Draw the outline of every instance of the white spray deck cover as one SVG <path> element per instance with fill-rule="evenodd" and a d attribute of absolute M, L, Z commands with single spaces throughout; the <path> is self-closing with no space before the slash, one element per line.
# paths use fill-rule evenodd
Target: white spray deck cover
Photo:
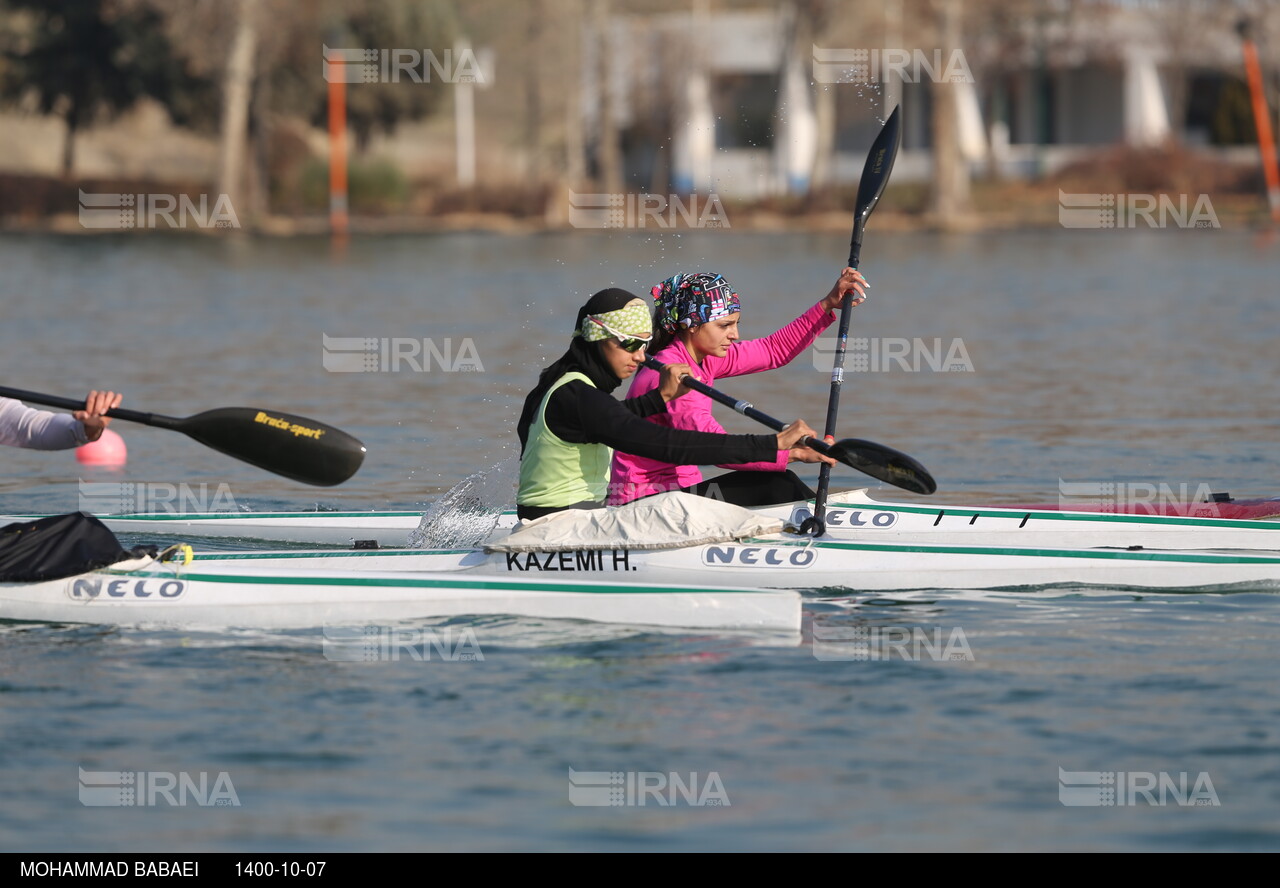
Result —
<path fill-rule="evenodd" d="M 783 520 L 724 502 L 677 491 L 660 494 L 614 508 L 587 510 L 567 510 L 522 523 L 510 533 L 503 531 L 487 540 L 483 547 L 490 552 L 542 552 L 623 549 L 671 549 L 746 539 L 780 532 L 783 527 Z"/>

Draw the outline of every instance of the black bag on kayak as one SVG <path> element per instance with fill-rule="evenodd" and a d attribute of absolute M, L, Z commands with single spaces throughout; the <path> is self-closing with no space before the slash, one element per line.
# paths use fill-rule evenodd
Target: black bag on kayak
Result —
<path fill-rule="evenodd" d="M 97 517 L 81 512 L 51 516 L 28 522 L 13 523 L 0 528 L 0 582 L 33 582 L 64 578 L 111 565 L 127 559 L 157 554 L 154 547 L 136 547 L 131 551 L 124 550 L 116 537 Z"/>

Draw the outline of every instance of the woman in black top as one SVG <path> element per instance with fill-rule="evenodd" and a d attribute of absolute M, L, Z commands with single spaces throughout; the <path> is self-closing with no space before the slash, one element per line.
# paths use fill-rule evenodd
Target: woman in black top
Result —
<path fill-rule="evenodd" d="M 644 421 L 644 417 L 666 409 L 666 403 L 686 391 L 679 385 L 680 376 L 693 373 L 687 365 L 669 365 L 659 387 L 635 399 L 620 402 L 610 394 L 642 365 L 652 328 L 648 305 L 633 294 L 615 287 L 597 292 L 578 312 L 570 348 L 544 372 L 526 399 L 517 430 L 523 448 L 517 509 L 520 519 L 530 519 L 568 508 L 599 508 L 606 502 L 611 449 L 678 464 L 743 463 L 773 459 L 778 451 L 792 449 L 802 437 L 818 435 L 800 419 L 775 435 L 727 435 L 672 429 Z M 815 453 L 814 461 L 834 462 Z"/>

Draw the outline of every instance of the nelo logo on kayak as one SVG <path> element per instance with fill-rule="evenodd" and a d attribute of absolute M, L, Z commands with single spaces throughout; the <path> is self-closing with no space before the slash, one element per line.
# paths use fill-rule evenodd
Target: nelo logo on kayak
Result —
<path fill-rule="evenodd" d="M 806 568 L 812 565 L 816 559 L 816 551 L 810 548 L 743 546 L 709 546 L 704 549 L 702 561 L 707 566 L 726 566 L 770 567 L 792 569 Z"/>
<path fill-rule="evenodd" d="M 186 582 L 181 580 L 150 578 L 146 579 L 126 578 L 107 580 L 100 578 L 83 578 L 75 580 L 68 589 L 68 595 L 72 600 L 117 599 L 142 600 L 171 600 L 182 597 L 186 590 Z"/>
<path fill-rule="evenodd" d="M 897 514 L 892 512 L 873 512 L 867 513 L 861 510 L 828 510 L 825 519 L 827 525 L 839 527 L 861 527 L 884 528 L 893 526 L 897 519 Z"/>
<path fill-rule="evenodd" d="M 882 529 L 894 526 L 897 521 L 897 512 L 838 509 L 829 509 L 825 516 L 825 524 L 834 527 L 864 527 L 874 529 Z M 798 527 L 807 519 L 812 517 L 812 513 L 808 508 L 796 510 L 789 519 L 790 524 Z"/>

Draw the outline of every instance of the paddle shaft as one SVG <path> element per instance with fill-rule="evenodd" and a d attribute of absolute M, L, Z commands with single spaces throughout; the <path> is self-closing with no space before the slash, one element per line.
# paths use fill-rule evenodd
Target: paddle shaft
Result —
<path fill-rule="evenodd" d="M 834 356 L 830 390 L 823 438 L 834 437 L 838 416 L 839 404 L 843 382 L 843 373 L 852 308 L 852 293 L 845 293 L 842 299 L 836 349 Z M 820 468 L 818 484 L 815 494 L 814 517 L 819 521 L 823 521 L 830 486 L 831 466 L 824 463 Z M 863 217 L 859 216 L 856 220 L 848 266 L 857 271 L 862 237 Z"/>
<path fill-rule="evenodd" d="M 910 456 L 875 442 L 858 439 L 842 439 L 831 444 L 806 436 L 796 443 L 831 457 L 878 480 L 918 493 L 931 494 L 936 490 L 936 484 L 926 468 Z M 737 412 L 781 432 L 786 426 L 780 421 L 753 407 L 749 402 L 735 399 L 685 374 L 680 381 L 688 387 L 732 408 Z M 644 366 L 660 372 L 665 365 L 649 357 Z"/>
<path fill-rule="evenodd" d="M 900 142 L 900 107 L 895 107 L 872 146 L 865 163 L 860 182 L 848 260 L 848 266 L 856 270 L 859 266 L 861 248 L 866 221 L 878 202 L 890 175 Z M 847 292 L 842 299 L 836 351 L 833 360 L 833 367 L 824 437 L 834 437 L 843 380 L 843 373 L 852 304 L 852 294 Z M 831 466 L 824 464 L 820 470 L 813 517 L 805 525 L 816 536 L 825 532 L 825 510 L 830 486 Z"/>
<path fill-rule="evenodd" d="M 22 401 L 74 411 L 84 410 L 85 402 L 56 396 L 0 386 L 0 395 Z M 177 418 L 116 407 L 106 411 L 103 415 L 108 417 L 162 428 L 177 429 L 180 423 Z"/>

